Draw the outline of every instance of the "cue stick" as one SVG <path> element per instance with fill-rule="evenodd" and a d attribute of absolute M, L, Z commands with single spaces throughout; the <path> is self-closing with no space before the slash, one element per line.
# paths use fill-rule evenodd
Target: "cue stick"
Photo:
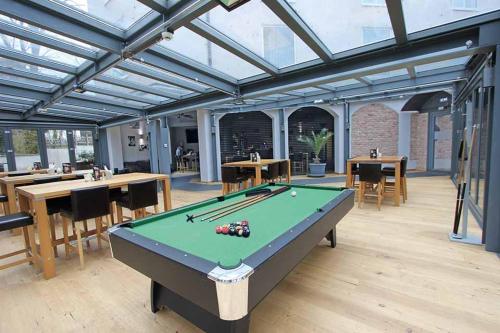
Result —
<path fill-rule="evenodd" d="M 209 219 L 209 222 L 211 222 L 219 219 L 223 217 L 231 214 L 243 209 L 251 206 L 257 203 L 268 199 L 276 195 L 284 192 L 290 190 L 291 186 L 286 186 L 269 194 L 263 197 L 258 200 L 239 207 L 225 212 L 221 212 L 210 217 L 203 219 L 205 220 Z"/>
<path fill-rule="evenodd" d="M 194 215 L 186 215 L 187 217 L 187 222 L 189 221 L 193 222 L 193 219 L 224 209 L 228 208 L 232 208 L 258 199 L 265 195 L 270 194 L 268 193 L 264 194 L 261 194 L 235 202 L 216 208 L 210 210 L 205 212 Z"/>
<path fill-rule="evenodd" d="M 460 200 L 461 196 L 462 189 L 463 175 L 463 171 L 465 159 L 465 153 L 464 149 L 465 141 L 465 130 L 460 144 L 458 157 L 460 158 L 460 162 L 459 167 L 457 180 L 458 186 L 457 191 L 455 211 L 453 231 L 454 234 L 457 234 L 458 230 L 458 224 L 457 218 L 459 215 Z"/>

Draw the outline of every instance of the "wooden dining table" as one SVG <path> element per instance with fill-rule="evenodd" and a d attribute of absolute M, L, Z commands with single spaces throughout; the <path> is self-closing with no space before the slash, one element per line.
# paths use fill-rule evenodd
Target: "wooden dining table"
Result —
<path fill-rule="evenodd" d="M 288 183 L 290 182 L 291 172 L 290 160 L 278 159 L 262 159 L 258 162 L 252 162 L 251 160 L 232 162 L 224 163 L 223 166 L 230 166 L 244 168 L 251 168 L 255 169 L 255 175 L 254 186 L 262 184 L 262 172 L 261 174 L 262 167 L 267 166 L 271 164 L 283 161 L 288 161 L 288 170 L 286 180 Z"/>
<path fill-rule="evenodd" d="M 47 207 L 46 200 L 54 198 L 69 197 L 72 190 L 92 187 L 106 185 L 111 189 L 125 187 L 130 183 L 135 181 L 158 180 L 162 185 L 164 210 L 171 210 L 170 180 L 169 176 L 162 174 L 138 173 L 130 173 L 128 174 L 114 175 L 112 178 L 95 181 L 86 181 L 82 179 L 56 182 L 44 184 L 16 187 L 15 191 L 18 195 L 20 210 L 26 212 L 33 214 L 37 229 L 39 241 L 39 250 L 36 255 L 37 264 L 42 268 L 44 279 L 50 279 L 56 275 L 55 255 L 53 249 L 53 240 L 51 235 L 49 218 L 47 212 Z"/>
<path fill-rule="evenodd" d="M 29 172 L 31 174 L 46 174 L 48 171 L 48 169 L 37 169 L 39 170 L 35 170 L 17 171 L 1 171 L 0 174 L 0 178 L 1 178 L 9 176 L 14 176 L 19 173 L 21 173 L 20 174 Z"/>
<path fill-rule="evenodd" d="M 350 188 L 352 185 L 353 176 L 352 173 L 352 164 L 393 164 L 395 169 L 395 188 L 393 198 L 395 206 L 400 206 L 400 198 L 401 184 L 400 180 L 401 176 L 401 162 L 404 156 L 383 156 L 376 158 L 370 158 L 370 156 L 359 156 L 347 160 L 347 168 L 346 187 Z"/>
<path fill-rule="evenodd" d="M 32 174 L 23 176 L 12 176 L 0 178 L 0 193 L 8 196 L 7 214 L 11 214 L 15 213 L 19 211 L 16 200 L 15 189 L 16 187 L 20 186 L 33 184 L 37 179 L 43 179 L 56 177 L 60 177 L 64 180 L 77 178 L 76 177 L 80 174 L 87 172 L 91 172 L 91 170 L 82 170 L 76 171 L 66 174 L 59 174 L 37 173 Z"/>

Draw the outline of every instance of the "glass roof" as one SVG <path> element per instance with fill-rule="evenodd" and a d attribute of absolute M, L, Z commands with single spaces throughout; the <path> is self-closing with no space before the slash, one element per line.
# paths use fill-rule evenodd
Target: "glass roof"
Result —
<path fill-rule="evenodd" d="M 192 91 L 175 86 L 156 80 L 143 76 L 116 68 L 112 68 L 104 73 L 104 76 L 112 77 L 113 78 L 132 82 L 133 83 L 140 84 L 154 88 L 162 89 L 166 93 L 170 93 L 183 95 L 192 93 Z"/>
<path fill-rule="evenodd" d="M 147 93 L 140 91 L 129 89 L 124 87 L 118 86 L 104 82 L 97 81 L 93 80 L 92 80 L 85 84 L 85 86 L 89 85 L 95 87 L 118 92 L 146 98 L 151 99 L 157 102 L 159 102 L 167 100 L 167 98 L 160 96 Z"/>
<path fill-rule="evenodd" d="M 374 80 L 384 79 L 388 78 L 393 77 L 404 75 L 408 75 L 408 73 L 406 69 L 398 69 L 392 71 L 374 74 L 365 76 L 368 79 L 373 81 Z"/>
<path fill-rule="evenodd" d="M 48 37 L 62 41 L 87 50 L 95 51 L 100 50 L 93 46 L 65 36 L 31 25 L 21 21 L 17 20 L 11 18 L 0 14 L 0 20 L 14 26 L 20 27 L 31 32 L 44 35 Z"/>
<path fill-rule="evenodd" d="M 121 29 L 126 29 L 128 28 L 152 10 L 138 1 L 134 0 L 50 0 L 50 1 L 59 3 L 78 11 L 84 13 L 101 21 Z"/>
<path fill-rule="evenodd" d="M 348 80 L 343 80 L 330 83 L 321 85 L 322 86 L 324 86 L 328 88 L 336 89 L 340 87 L 357 84 L 360 84 L 360 82 L 354 79 L 346 79 Z"/>
<path fill-rule="evenodd" d="M 126 99 L 121 98 L 102 94 L 88 91 L 84 91 L 83 95 L 88 96 L 92 96 L 97 97 L 103 100 L 109 100 L 109 103 L 113 104 L 120 103 L 135 107 L 141 107 L 150 106 L 150 104 L 143 103 Z"/>
<path fill-rule="evenodd" d="M 254 0 L 230 12 L 219 6 L 213 9 L 199 18 L 268 61 L 276 67 L 281 68 L 311 60 L 319 57 L 299 38 L 260 0 Z M 306 0 L 309 6 L 311 2 Z M 316 14 L 316 10 L 312 11 Z"/>
<path fill-rule="evenodd" d="M 48 83 L 23 77 L 6 74 L 0 73 L 0 79 L 3 79 L 12 81 L 20 83 L 26 83 L 32 85 L 53 89 L 56 85 Z"/>
<path fill-rule="evenodd" d="M 50 69 L 49 69 L 34 65 L 28 64 L 21 62 L 13 60 L 0 57 L 0 66 L 2 66 L 19 70 L 31 73 L 40 74 L 47 76 L 50 76 L 56 78 L 64 78 L 68 74 Z"/>
<path fill-rule="evenodd" d="M 317 92 L 321 92 L 324 90 L 313 87 L 308 87 L 306 88 L 289 91 L 286 92 L 289 93 L 293 93 L 304 94 Z"/>
<path fill-rule="evenodd" d="M 210 42 L 204 38 L 189 30 L 183 27 L 175 31 L 175 38 L 169 41 L 161 41 L 159 45 L 205 65 L 206 65 L 237 79 L 241 79 L 264 73 L 263 71 L 222 48 Z"/>
<path fill-rule="evenodd" d="M 402 0 L 403 7 L 407 32 L 410 33 L 430 28 L 447 23 L 482 14 L 500 9 L 500 0 L 435 0 L 431 1 L 413 0 Z"/>
<path fill-rule="evenodd" d="M 85 59 L 56 50 L 51 49 L 43 46 L 22 40 L 17 38 L 2 34 L 0 34 L 0 46 L 6 49 L 15 51 L 20 52 L 24 54 L 36 56 L 47 60 L 77 67 L 81 64 L 87 60 Z"/>
<path fill-rule="evenodd" d="M 311 0 L 286 0 L 317 35 L 332 53 L 336 53 L 387 39 L 394 37 L 388 12 L 384 2 L 378 1 L 356 0 L 358 1 L 344 0 L 314 1 L 314 6 L 311 6 Z"/>
<path fill-rule="evenodd" d="M 467 57 L 464 57 L 453 59 L 437 62 L 421 65 L 415 66 L 416 73 L 420 72 L 436 69 L 454 66 L 461 65 L 465 65 L 468 61 L 470 57 L 466 56 Z"/>

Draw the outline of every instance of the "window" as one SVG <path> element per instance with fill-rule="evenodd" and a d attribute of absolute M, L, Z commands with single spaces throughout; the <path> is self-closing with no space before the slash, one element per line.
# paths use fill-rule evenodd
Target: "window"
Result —
<path fill-rule="evenodd" d="M 477 8 L 477 0 L 452 0 L 452 5 L 453 9 L 458 10 L 476 10 Z"/>
<path fill-rule="evenodd" d="M 364 6 L 384 6 L 386 5 L 385 0 L 361 0 L 361 4 Z"/>
<path fill-rule="evenodd" d="M 76 161 L 76 170 L 83 170 L 90 169 L 94 163 L 94 151 L 93 136 L 93 132 L 89 130 L 75 130 L 73 133 L 73 137 L 75 149 Z"/>
<path fill-rule="evenodd" d="M 63 163 L 70 163 L 70 158 L 68 146 L 67 134 L 66 130 L 51 129 L 45 131 L 45 138 L 47 150 L 47 156 L 49 164 L 53 164 L 57 167 L 62 167 Z"/>
<path fill-rule="evenodd" d="M 264 33 L 264 58 L 270 62 L 280 68 L 295 64 L 294 39 L 293 32 L 286 26 L 265 26 L 263 31 Z"/>
<path fill-rule="evenodd" d="M 5 129 L 0 129 L 0 172 L 7 171 L 8 169 L 7 162 L 7 158 L 5 148 L 5 140 L 4 135 L 5 137 L 4 130 Z"/>
<path fill-rule="evenodd" d="M 363 27 L 363 40 L 364 44 L 368 44 L 388 39 L 392 37 L 393 33 L 392 34 L 392 29 L 389 27 Z"/>
<path fill-rule="evenodd" d="M 34 162 L 41 162 L 38 139 L 38 133 L 36 129 L 12 129 L 12 139 L 14 148 L 16 169 L 19 171 L 22 170 L 26 170 L 33 167 Z"/>

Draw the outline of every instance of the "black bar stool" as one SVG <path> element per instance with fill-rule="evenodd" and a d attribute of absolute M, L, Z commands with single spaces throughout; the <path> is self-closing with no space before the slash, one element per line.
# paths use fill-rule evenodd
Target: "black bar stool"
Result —
<path fill-rule="evenodd" d="M 71 210 L 61 210 L 61 214 L 63 221 L 63 227 L 65 250 L 66 257 L 68 258 L 71 250 L 77 249 L 70 244 L 68 233 L 68 222 L 71 221 L 73 225 L 73 232 L 77 238 L 77 248 L 79 255 L 81 268 L 84 268 L 84 263 L 82 237 L 82 231 L 75 223 L 79 221 L 85 221 L 89 219 L 95 219 L 96 233 L 96 237 L 99 249 L 102 249 L 101 239 L 105 239 L 102 235 L 102 218 L 104 215 L 108 226 L 107 216 L 110 212 L 109 190 L 108 186 L 99 186 L 95 187 L 71 190 Z M 85 234 L 85 239 L 89 237 L 88 232 L 84 230 Z"/>
<path fill-rule="evenodd" d="M 358 207 L 362 208 L 361 205 L 364 201 L 365 196 L 375 196 L 377 199 L 377 207 L 379 211 L 380 209 L 384 194 L 385 181 L 385 177 L 382 172 L 381 165 L 379 164 L 359 164 L 359 181 L 360 181 L 358 193 Z"/>
<path fill-rule="evenodd" d="M 0 231 L 7 231 L 22 228 L 24 236 L 25 244 L 24 249 L 0 255 L 0 260 L 8 258 L 25 253 L 27 258 L 11 262 L 0 266 L 0 270 L 1 270 L 28 262 L 33 263 L 37 266 L 36 257 L 37 256 L 33 224 L 33 219 L 31 215 L 26 213 L 17 213 L 0 217 Z"/>
<path fill-rule="evenodd" d="M 280 163 L 278 162 L 276 163 L 272 163 L 268 165 L 268 169 L 266 170 L 262 170 L 262 179 L 263 181 L 272 182 L 279 178 L 280 174 Z"/>
<path fill-rule="evenodd" d="M 279 175 L 280 181 L 283 181 L 283 178 L 287 178 L 289 174 L 289 160 L 279 161 Z"/>
<path fill-rule="evenodd" d="M 154 206 L 155 215 L 159 213 L 158 204 L 157 180 L 150 180 L 146 181 L 142 181 L 132 182 L 128 184 L 128 192 L 117 199 L 116 203 L 117 205 L 117 215 L 119 223 L 123 223 L 123 207 L 128 208 L 131 212 L 131 218 L 134 219 L 146 216 L 145 207 Z"/>
<path fill-rule="evenodd" d="M 356 176 L 359 176 L 359 168 L 357 163 L 351 163 L 351 169 L 352 181 L 351 185 L 353 188 L 357 186 L 356 183 Z"/>
<path fill-rule="evenodd" d="M 400 195 L 403 195 L 403 202 L 404 204 L 407 199 L 407 186 L 406 173 L 407 171 L 408 157 L 404 155 L 401 161 L 400 172 Z M 395 177 L 395 167 L 384 167 L 382 170 L 383 174 L 388 177 Z M 394 182 L 386 182 L 386 186 L 392 188 L 396 187 L 395 186 Z"/>
<path fill-rule="evenodd" d="M 240 171 L 239 167 L 226 166 L 222 166 L 221 171 L 222 180 L 223 184 L 223 190 L 222 188 L 223 195 L 230 193 L 234 191 L 238 191 L 241 183 L 245 183 L 244 187 L 248 186 L 246 182 L 247 182 L 249 178 L 247 174 Z"/>

